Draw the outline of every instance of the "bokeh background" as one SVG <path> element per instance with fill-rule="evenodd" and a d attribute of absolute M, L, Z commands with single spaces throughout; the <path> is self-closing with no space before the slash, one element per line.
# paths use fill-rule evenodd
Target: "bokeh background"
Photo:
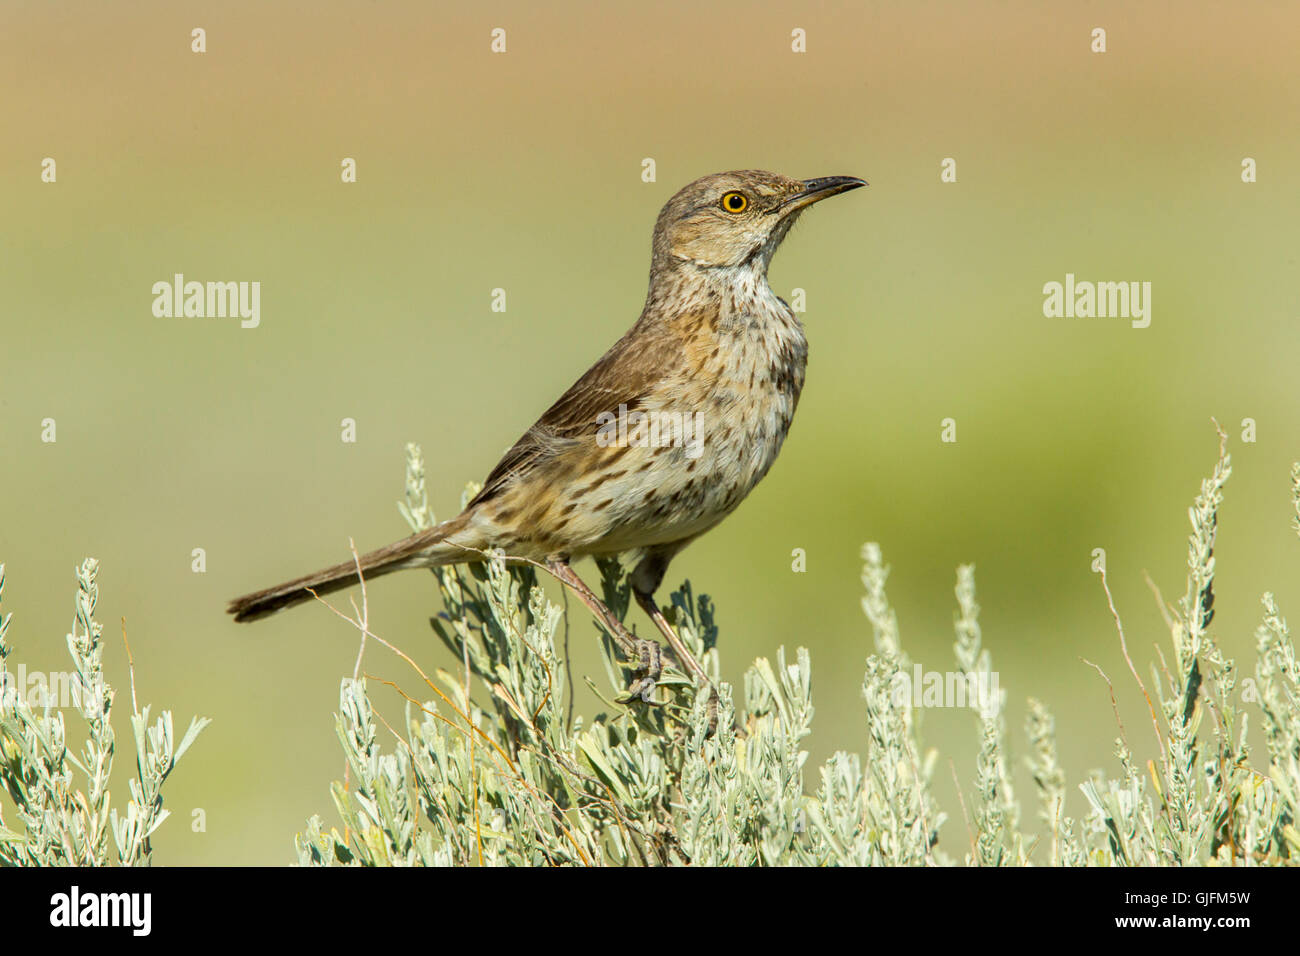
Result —
<path fill-rule="evenodd" d="M 0 4 L 0 422 L 0 549 L 16 664 L 64 670 L 78 562 L 98 557 L 110 679 L 128 693 L 119 619 L 126 618 L 141 701 L 215 719 L 167 786 L 173 816 L 156 838 L 158 863 L 283 864 L 310 813 L 334 819 L 327 787 L 343 770 L 331 717 L 356 651 L 355 633 L 318 606 L 237 627 L 223 613 L 227 598 L 346 557 L 349 535 L 364 550 L 400 536 L 404 442 L 421 442 L 439 515 L 636 317 L 643 301 L 653 217 L 672 192 L 706 172 L 759 166 L 799 177 L 852 173 L 872 185 L 806 213 L 770 272 L 776 291 L 808 290 L 809 378 L 792 434 L 774 471 L 732 518 L 678 557 L 666 584 L 688 577 L 718 603 L 725 677 L 737 682 L 750 659 L 802 644 L 812 651 L 817 718 L 811 760 L 866 745 L 860 682 L 872 635 L 860 608 L 860 544 L 881 542 L 906 649 L 928 669 L 950 670 L 955 565 L 975 563 L 985 638 L 1010 699 L 1010 739 L 1023 757 L 1025 696 L 1039 696 L 1054 711 L 1072 784 L 1094 766 L 1115 773 L 1110 698 L 1084 655 L 1111 674 L 1139 757 L 1153 746 L 1090 556 L 1101 546 L 1135 657 L 1143 667 L 1169 640 L 1143 571 L 1173 600 L 1183 593 L 1188 507 L 1218 450 L 1211 415 L 1229 431 L 1234 465 L 1218 537 L 1217 635 L 1250 671 L 1262 590 L 1300 617 L 1300 544 L 1290 526 L 1289 465 L 1300 456 L 1296 214 L 1300 211 L 1299 6 L 1275 3 L 684 3 L 4 3 Z M 1044 319 L 1041 286 L 1070 272 L 1084 279 L 1151 281 L 1153 322 L 1143 331 L 1117 319 Z M 155 319 L 150 286 L 179 272 L 194 280 L 261 281 L 261 328 L 243 331 L 233 319 Z M 423 622 L 438 607 L 431 577 L 412 572 L 370 587 L 371 627 L 432 665 L 453 665 Z M 926 711 L 924 741 L 941 749 L 946 844 L 957 855 L 965 839 L 951 778 L 970 786 L 978 737 L 969 712 Z M 593 627 L 574 602 L 575 670 L 595 676 Z M 414 687 L 410 671 L 373 647 L 367 669 Z M 119 750 L 118 799 L 125 798 L 129 748 Z M 340 183 L 342 158 L 357 159 L 358 183 Z M 492 28 L 507 29 L 507 53 L 489 52 Z M 1108 53 L 1090 52 L 1092 28 L 1107 29 Z M 958 182 L 940 183 L 942 158 L 957 160 Z M 39 181 L 45 156 L 57 159 L 57 184 Z M 358 421 L 358 442 L 340 442 L 342 418 Z M 939 442 L 943 418 L 957 420 L 958 442 Z M 1241 182 L 1242 158 L 1258 161 L 1258 183 Z M 192 28 L 207 30 L 207 53 L 190 52 Z M 57 419 L 57 444 L 40 442 L 44 418 Z M 193 548 L 206 549 L 207 573 L 191 573 Z M 1242 419 L 1257 421 L 1258 441 L 1241 443 Z M 792 29 L 807 31 L 807 53 L 791 52 Z M 507 312 L 489 309 L 496 287 L 507 289 Z M 806 549 L 807 572 L 792 572 L 792 549 Z M 657 161 L 657 182 L 640 180 L 645 157 Z"/>

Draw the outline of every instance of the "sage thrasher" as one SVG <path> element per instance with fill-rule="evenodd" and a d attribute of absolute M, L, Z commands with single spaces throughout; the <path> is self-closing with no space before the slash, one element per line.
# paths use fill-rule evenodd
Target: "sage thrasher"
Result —
<path fill-rule="evenodd" d="M 860 178 L 837 176 L 799 181 L 765 171 L 747 170 L 709 175 L 686 186 L 664 205 L 654 230 L 648 295 L 639 320 L 524 434 L 493 469 L 482 488 L 457 517 L 357 558 L 233 600 L 228 610 L 244 622 L 357 582 L 358 570 L 368 578 L 398 570 L 480 561 L 497 548 L 510 559 L 540 562 L 578 595 L 640 669 L 630 690 L 648 701 L 660 669 L 659 645 L 633 637 L 569 566 L 576 558 L 632 552 L 632 591 L 694 680 L 709 683 L 706 674 L 669 625 L 653 597 L 673 556 L 732 512 L 769 470 L 788 432 L 804 382 L 807 344 L 802 325 L 788 304 L 773 292 L 766 277 L 771 258 L 802 210 L 823 199 L 866 185 Z"/>

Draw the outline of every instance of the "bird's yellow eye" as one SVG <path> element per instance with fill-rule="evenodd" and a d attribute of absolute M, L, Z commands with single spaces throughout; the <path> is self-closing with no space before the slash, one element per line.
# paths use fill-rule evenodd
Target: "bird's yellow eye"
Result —
<path fill-rule="evenodd" d="M 720 202 L 721 207 L 726 211 L 734 214 L 743 212 L 747 207 L 749 203 L 747 198 L 743 193 L 736 191 L 732 191 L 723 195 Z"/>

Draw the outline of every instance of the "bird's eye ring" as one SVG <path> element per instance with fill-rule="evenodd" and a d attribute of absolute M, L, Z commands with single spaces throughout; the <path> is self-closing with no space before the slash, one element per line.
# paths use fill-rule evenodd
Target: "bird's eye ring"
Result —
<path fill-rule="evenodd" d="M 731 191 L 722 196 L 720 202 L 721 207 L 726 211 L 733 214 L 737 214 L 742 212 L 748 207 L 749 203 L 747 198 L 743 193 L 736 191 Z"/>

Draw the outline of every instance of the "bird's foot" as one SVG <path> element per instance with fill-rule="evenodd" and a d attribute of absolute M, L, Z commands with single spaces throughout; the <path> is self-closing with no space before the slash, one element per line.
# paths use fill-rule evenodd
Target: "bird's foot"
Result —
<path fill-rule="evenodd" d="M 637 638 L 628 635 L 633 644 L 637 663 L 625 702 L 639 698 L 643 702 L 649 704 L 658 704 L 654 697 L 654 692 L 662 672 L 662 647 L 656 642 Z"/>

